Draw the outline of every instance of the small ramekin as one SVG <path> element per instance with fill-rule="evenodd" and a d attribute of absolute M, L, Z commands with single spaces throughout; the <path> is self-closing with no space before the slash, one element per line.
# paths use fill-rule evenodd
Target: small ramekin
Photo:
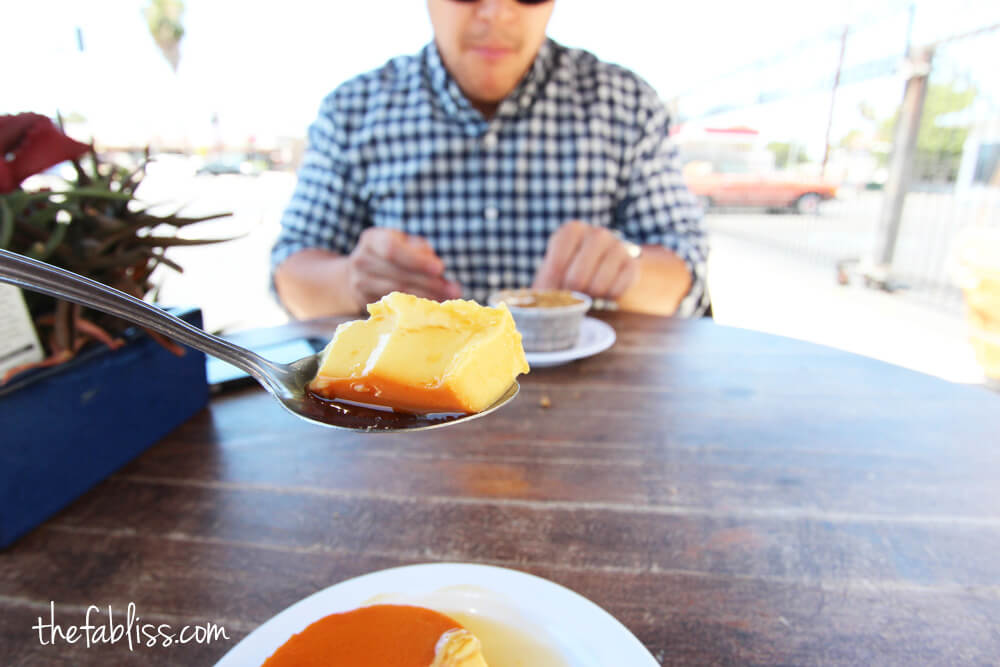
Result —
<path fill-rule="evenodd" d="M 488 304 L 493 307 L 504 301 L 513 316 L 517 328 L 522 336 L 522 344 L 525 352 L 548 352 L 572 348 L 578 341 L 581 324 L 586 313 L 592 307 L 592 300 L 586 293 L 570 292 L 580 303 L 563 306 L 545 307 L 524 307 L 511 304 L 509 300 L 512 296 L 555 290 L 511 289 L 495 292 L 488 297 Z"/>

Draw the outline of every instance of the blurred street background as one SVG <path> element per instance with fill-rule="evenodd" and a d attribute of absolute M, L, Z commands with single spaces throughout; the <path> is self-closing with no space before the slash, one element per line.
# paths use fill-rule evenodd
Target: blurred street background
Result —
<path fill-rule="evenodd" d="M 549 32 L 555 39 L 634 69 L 656 88 L 675 115 L 674 134 L 688 183 L 703 204 L 712 244 L 710 287 L 716 321 L 831 345 L 958 382 L 983 383 L 985 377 L 972 347 L 960 279 L 959 251 L 976 233 L 1000 227 L 1000 5 L 973 1 L 853 2 L 823 5 L 777 0 L 758 3 L 708 2 L 694 6 L 634 1 L 560 0 Z M 190 229 L 193 237 L 240 237 L 219 245 L 171 249 L 169 256 L 185 267 L 184 274 L 162 274 L 161 303 L 201 305 L 208 330 L 227 332 L 286 321 L 269 291 L 268 254 L 294 183 L 306 132 L 322 97 L 342 81 L 401 53 L 415 52 L 431 38 L 424 3 L 401 0 L 346 5 L 289 0 L 277 11 L 227 0 L 113 0 L 98 3 L 47 0 L 6 10 L 22 27 L 0 45 L 6 63 L 33 52 L 33 64 L 7 74 L 3 112 L 34 111 L 63 117 L 68 132 L 123 164 L 136 163 L 148 146 L 154 155 L 139 193 L 145 201 L 194 213 L 233 212 L 232 217 Z"/>

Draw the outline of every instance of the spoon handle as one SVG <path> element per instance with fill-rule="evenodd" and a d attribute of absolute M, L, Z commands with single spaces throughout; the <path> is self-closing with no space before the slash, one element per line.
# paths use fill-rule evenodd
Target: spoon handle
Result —
<path fill-rule="evenodd" d="M 207 333 L 201 329 L 131 295 L 80 275 L 0 248 L 0 281 L 73 302 L 105 312 L 158 332 L 172 339 L 225 361 L 249 373 L 269 389 L 273 386 L 269 375 L 279 370 L 277 365 L 242 347 Z"/>

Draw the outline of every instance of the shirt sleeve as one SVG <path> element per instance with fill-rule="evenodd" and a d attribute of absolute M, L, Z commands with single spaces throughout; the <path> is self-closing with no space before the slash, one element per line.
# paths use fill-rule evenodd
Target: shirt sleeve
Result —
<path fill-rule="evenodd" d="M 353 250 L 363 229 L 370 225 L 370 217 L 361 196 L 355 169 L 351 168 L 352 159 L 348 144 L 347 115 L 338 112 L 338 94 L 336 91 L 324 100 L 317 118 L 309 128 L 307 148 L 298 172 L 297 183 L 290 202 L 283 213 L 280 232 L 271 252 L 271 273 L 288 257 L 304 249 L 315 248 L 330 250 L 345 255 Z"/>
<path fill-rule="evenodd" d="M 701 208 L 683 181 L 679 154 L 669 135 L 669 114 L 657 98 L 655 104 L 647 105 L 648 116 L 639 139 L 626 155 L 627 173 L 624 195 L 616 209 L 615 224 L 628 240 L 643 245 L 661 245 L 673 251 L 686 263 L 692 279 L 691 288 L 679 305 L 676 315 L 684 317 L 699 317 L 708 309 L 707 274 L 708 242 L 702 224 Z"/>

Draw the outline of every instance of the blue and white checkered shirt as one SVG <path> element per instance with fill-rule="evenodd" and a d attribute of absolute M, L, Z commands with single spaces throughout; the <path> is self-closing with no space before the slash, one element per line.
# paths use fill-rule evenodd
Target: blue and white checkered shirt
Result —
<path fill-rule="evenodd" d="M 310 127 L 308 145 L 293 197 L 283 216 L 281 233 L 272 251 L 272 269 L 292 254 L 307 248 L 324 248 L 346 255 L 353 250 L 363 229 L 373 225 L 398 229 L 425 238 L 445 264 L 445 277 L 462 285 L 465 297 L 483 302 L 494 289 L 529 286 L 545 254 L 549 235 L 571 219 L 608 227 L 634 243 L 663 245 L 675 252 L 689 266 L 693 286 L 678 310 L 678 315 L 698 315 L 707 307 L 706 278 L 707 242 L 701 226 L 701 211 L 682 181 L 676 149 L 668 138 L 669 115 L 653 89 L 631 72 L 550 40 L 544 43 L 530 71 L 488 121 L 471 106 L 445 68 L 433 42 L 416 55 L 395 58 L 382 67 L 342 84 L 323 101 L 318 118 Z"/>

